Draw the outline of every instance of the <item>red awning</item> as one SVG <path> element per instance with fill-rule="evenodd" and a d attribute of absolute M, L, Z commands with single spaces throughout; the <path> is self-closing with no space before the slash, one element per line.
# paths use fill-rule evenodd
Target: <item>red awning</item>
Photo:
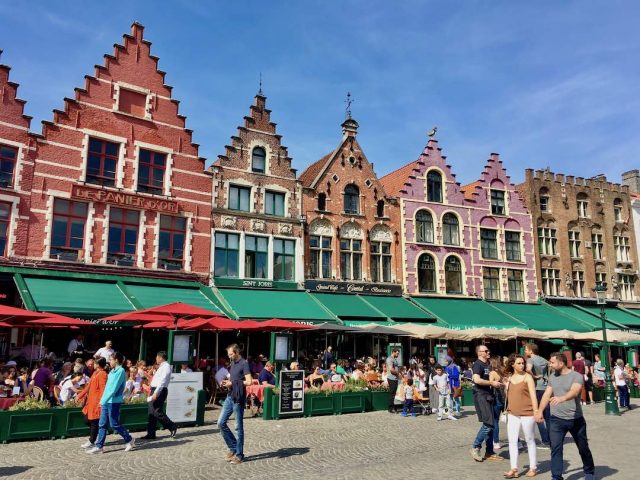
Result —
<path fill-rule="evenodd" d="M 216 317 L 226 318 L 223 314 L 180 302 L 176 302 L 169 304 L 123 313 L 103 318 L 102 320 L 115 321 L 128 321 L 157 322 L 161 321 L 174 322 L 178 320 L 193 317 L 203 317 L 207 318 Z"/>
<path fill-rule="evenodd" d="M 26 325 L 36 327 L 55 327 L 53 326 L 61 327 L 84 326 L 92 325 L 91 322 L 55 314 L 49 314 L 49 316 L 45 318 L 34 320 L 29 320 L 23 323 Z"/>

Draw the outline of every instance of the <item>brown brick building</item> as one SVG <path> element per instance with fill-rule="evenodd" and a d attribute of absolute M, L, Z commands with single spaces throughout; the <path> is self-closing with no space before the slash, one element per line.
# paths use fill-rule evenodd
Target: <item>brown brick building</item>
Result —
<path fill-rule="evenodd" d="M 608 182 L 603 176 L 588 179 L 527 169 L 525 180 L 517 188 L 532 217 L 535 234 L 538 288 L 547 298 L 556 296 L 579 298 L 595 297 L 593 290 L 597 282 L 608 282 L 608 297 L 625 302 L 636 302 L 640 297 L 636 240 L 631 217 L 631 201 L 628 186 Z"/>
<path fill-rule="evenodd" d="M 342 125 L 343 137 L 336 149 L 308 167 L 300 176 L 303 187 L 303 212 L 306 218 L 305 251 L 305 276 L 309 279 L 315 279 L 382 284 L 401 284 L 402 253 L 400 248 L 399 227 L 399 212 L 397 199 L 387 196 L 374 171 L 373 165 L 368 161 L 357 139 L 358 122 L 349 117 Z"/>

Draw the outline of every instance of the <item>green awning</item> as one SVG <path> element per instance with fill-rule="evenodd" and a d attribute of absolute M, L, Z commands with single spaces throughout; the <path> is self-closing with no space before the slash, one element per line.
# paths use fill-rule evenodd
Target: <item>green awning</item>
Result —
<path fill-rule="evenodd" d="M 397 322 L 389 321 L 383 321 L 379 320 L 375 321 L 367 320 L 347 320 L 343 322 L 345 326 L 354 327 L 358 327 L 364 325 L 373 323 L 379 325 L 386 326 L 393 325 L 397 325 Z"/>
<path fill-rule="evenodd" d="M 303 320 L 317 322 L 335 322 L 336 318 L 313 298 L 310 294 L 304 291 L 278 290 L 258 290 L 223 288 L 214 288 L 214 292 L 221 300 L 222 306 L 237 318 L 244 319 L 266 319 L 277 318 L 289 320 Z"/>
<path fill-rule="evenodd" d="M 640 315 L 632 313 L 632 311 L 615 307 L 605 308 L 605 314 L 607 319 L 625 326 L 631 328 L 640 326 Z M 600 316 L 600 307 L 581 307 L 596 315 Z"/>
<path fill-rule="evenodd" d="M 140 304 L 142 308 L 148 308 L 169 303 L 180 302 L 203 308 L 220 313 L 223 313 L 219 307 L 202 292 L 199 284 L 194 284 L 193 287 L 177 287 L 154 285 L 125 283 L 124 287 L 126 291 L 132 299 Z"/>
<path fill-rule="evenodd" d="M 429 314 L 421 309 L 408 299 L 403 297 L 390 297 L 384 296 L 362 295 L 360 298 L 390 318 L 398 322 L 418 321 L 422 322 L 435 321 L 435 316 Z"/>
<path fill-rule="evenodd" d="M 564 329 L 577 332 L 585 332 L 592 331 L 586 325 L 570 316 L 562 314 L 547 304 L 533 303 L 520 303 L 490 302 L 494 307 L 526 324 L 531 329 L 543 331 L 551 331 Z"/>
<path fill-rule="evenodd" d="M 437 316 L 437 320 L 436 324 L 450 328 L 463 329 L 483 327 L 494 328 L 499 328 L 526 327 L 526 325 L 515 318 L 495 308 L 489 303 L 482 300 L 470 299 L 448 298 L 416 297 L 412 297 L 413 301 L 433 314 Z"/>
<path fill-rule="evenodd" d="M 135 310 L 135 306 L 130 302 L 119 287 L 116 282 L 108 282 L 71 280 L 59 278 L 29 277 L 24 276 L 25 283 L 38 311 L 43 311 L 82 317 L 100 317 Z"/>
<path fill-rule="evenodd" d="M 558 310 L 564 314 L 569 316 L 587 325 L 592 330 L 602 330 L 602 324 L 598 313 L 591 313 L 587 310 L 584 310 L 573 305 L 551 305 L 553 308 Z M 613 329 L 625 328 L 616 322 L 607 319 L 607 327 Z"/>
<path fill-rule="evenodd" d="M 313 297 L 336 316 L 342 320 L 351 319 L 355 319 L 388 320 L 387 315 L 383 313 L 362 299 L 357 295 L 346 294 L 312 293 Z"/>

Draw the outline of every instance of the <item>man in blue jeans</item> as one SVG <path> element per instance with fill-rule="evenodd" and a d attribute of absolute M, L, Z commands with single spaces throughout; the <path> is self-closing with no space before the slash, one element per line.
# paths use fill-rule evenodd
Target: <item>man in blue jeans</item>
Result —
<path fill-rule="evenodd" d="M 581 408 L 581 392 L 584 382 L 583 375 L 567 368 L 565 356 L 560 353 L 552 353 L 549 363 L 554 373 L 548 377 L 548 385 L 540 403 L 538 412 L 535 416 L 537 422 L 543 422 L 543 410 L 550 404 L 549 434 L 551 449 L 551 471 L 553 480 L 563 480 L 563 445 L 566 434 L 570 433 L 578 449 L 583 464 L 584 480 L 593 480 L 595 468 L 593 458 L 588 444 L 586 423 Z"/>
<path fill-rule="evenodd" d="M 250 369 L 247 361 L 241 357 L 238 345 L 234 343 L 227 348 L 227 353 L 231 362 L 229 378 L 222 381 L 221 385 L 231 390 L 225 401 L 217 423 L 226 444 L 229 450 L 225 455 L 225 459 L 233 464 L 241 464 L 244 458 L 243 447 L 244 441 L 243 418 L 246 401 L 246 387 L 251 385 L 253 381 Z M 234 414 L 236 423 L 236 437 L 227 424 L 232 414 Z"/>
<path fill-rule="evenodd" d="M 532 375 L 536 383 L 536 394 L 539 405 L 546 389 L 549 365 L 547 360 L 540 356 L 538 346 L 534 343 L 529 343 L 525 345 L 526 367 L 527 372 Z M 541 439 L 541 442 L 538 448 L 545 449 L 549 449 L 549 436 L 548 431 L 550 415 L 550 410 L 548 406 L 543 412 L 544 422 L 537 423 Z"/>

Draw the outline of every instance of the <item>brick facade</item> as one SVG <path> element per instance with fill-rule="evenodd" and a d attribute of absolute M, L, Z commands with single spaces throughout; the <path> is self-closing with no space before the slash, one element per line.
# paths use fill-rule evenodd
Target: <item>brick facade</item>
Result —
<path fill-rule="evenodd" d="M 528 169 L 523 183 L 517 187 L 531 214 L 537 231 L 535 238 L 538 275 L 538 288 L 545 296 L 578 297 L 595 297 L 593 290 L 597 281 L 608 282 L 608 297 L 630 302 L 636 301 L 639 297 L 637 277 L 638 264 L 635 234 L 631 218 L 631 200 L 628 186 L 608 182 L 603 176 L 590 179 Z"/>

